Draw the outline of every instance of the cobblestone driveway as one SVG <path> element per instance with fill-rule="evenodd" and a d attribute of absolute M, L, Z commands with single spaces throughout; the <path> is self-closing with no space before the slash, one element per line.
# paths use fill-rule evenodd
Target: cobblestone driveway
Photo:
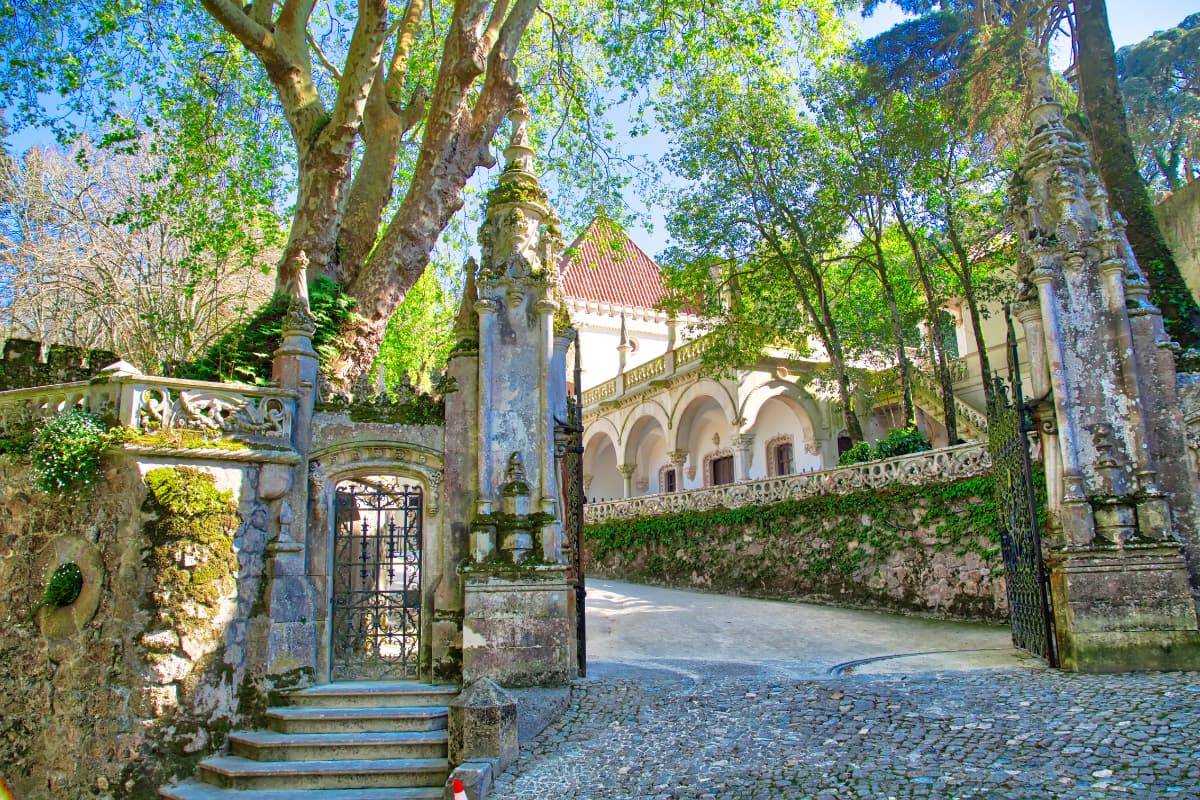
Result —
<path fill-rule="evenodd" d="M 687 671 L 614 667 L 575 685 L 568 714 L 523 750 L 520 765 L 496 783 L 497 800 L 631 800 L 635 798 L 953 798 L 1089 798 L 1093 797 L 1200 798 L 1200 674 L 1089 676 L 1024 670 L 796 679 L 766 670 L 729 671 L 712 664 Z"/>

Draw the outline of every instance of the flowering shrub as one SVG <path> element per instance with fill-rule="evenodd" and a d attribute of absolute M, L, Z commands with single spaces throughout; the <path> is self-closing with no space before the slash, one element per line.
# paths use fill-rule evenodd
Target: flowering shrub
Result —
<path fill-rule="evenodd" d="M 30 454 L 37 489 L 49 493 L 66 491 L 90 485 L 98 478 L 102 455 L 112 440 L 106 427 L 97 417 L 83 411 L 72 411 L 43 423 L 34 434 Z"/>

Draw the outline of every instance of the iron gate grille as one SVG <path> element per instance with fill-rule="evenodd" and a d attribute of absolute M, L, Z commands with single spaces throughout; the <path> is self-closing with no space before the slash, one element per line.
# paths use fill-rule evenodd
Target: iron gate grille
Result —
<path fill-rule="evenodd" d="M 1008 362 L 1012 397 L 1001 376 L 994 376 L 992 396 L 988 404 L 989 449 L 992 461 L 993 479 L 1001 528 L 1000 535 L 1005 571 L 1011 630 L 1014 644 L 1045 659 L 1050 666 L 1058 666 L 1049 596 L 1040 535 L 1029 445 L 1028 409 L 1023 400 L 1015 337 L 1011 320 L 1006 311 L 1008 330 Z"/>
<path fill-rule="evenodd" d="M 422 498 L 420 487 L 383 480 L 376 482 L 365 479 L 341 484 L 336 491 L 337 509 L 335 525 L 331 671 L 333 680 L 407 679 L 417 677 L 421 620 L 421 580 Z"/>

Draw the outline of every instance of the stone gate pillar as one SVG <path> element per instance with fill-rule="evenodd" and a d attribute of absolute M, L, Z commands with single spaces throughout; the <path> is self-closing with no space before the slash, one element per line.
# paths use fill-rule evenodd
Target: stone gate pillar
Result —
<path fill-rule="evenodd" d="M 1065 126 L 1061 106 L 1054 100 L 1046 58 L 1030 46 L 1022 55 L 1030 102 L 1031 137 L 1012 186 L 1013 209 L 1021 250 L 1019 268 L 1023 306 L 1017 311 L 1030 345 L 1034 389 L 1047 388 L 1053 400 L 1039 419 L 1053 516 L 1048 559 L 1059 653 L 1064 668 L 1083 671 L 1200 667 L 1200 636 L 1194 599 L 1195 573 L 1190 578 L 1183 545 L 1194 548 L 1197 534 L 1192 480 L 1187 466 L 1184 425 L 1176 394 L 1174 360 L 1159 311 L 1149 303 L 1147 281 L 1130 248 L 1119 216 L 1109 210 L 1106 194 L 1092 166 L 1086 145 Z"/>
<path fill-rule="evenodd" d="M 528 116 L 523 104 L 511 114 L 514 135 L 504 154 L 507 166 L 487 199 L 486 216 L 479 234 L 481 257 L 474 283 L 477 320 L 477 356 L 451 362 L 461 401 L 448 404 L 447 493 L 461 492 L 475 501 L 455 513 L 471 513 L 465 520 L 470 538 L 469 557 L 460 569 L 463 582 L 462 677 L 466 684 L 485 677 L 505 686 L 552 685 L 568 682 L 575 674 L 573 626 L 562 543 L 554 432 L 555 418 L 565 412 L 565 376 L 555 374 L 555 329 L 564 327 L 565 310 L 560 309 L 557 266 L 562 244 L 558 223 L 536 178 L 526 127 Z M 469 456 L 473 456 L 474 476 L 466 478 Z M 463 436 L 475 444 L 450 445 Z M 460 519 L 451 518 L 451 531 L 458 530 Z"/>

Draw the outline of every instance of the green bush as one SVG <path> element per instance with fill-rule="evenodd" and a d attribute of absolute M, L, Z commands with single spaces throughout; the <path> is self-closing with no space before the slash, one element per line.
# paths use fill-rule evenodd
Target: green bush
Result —
<path fill-rule="evenodd" d="M 839 457 L 839 465 L 846 466 L 873 460 L 884 459 L 931 450 L 931 445 L 927 438 L 913 425 L 891 431 L 873 446 L 864 441 L 856 444 Z"/>
<path fill-rule="evenodd" d="M 107 428 L 99 418 L 84 411 L 72 411 L 43 423 L 34 433 L 30 453 L 36 488 L 48 493 L 61 492 L 88 486 L 96 481 L 100 473 L 101 458 L 111 441 Z"/>
<path fill-rule="evenodd" d="M 871 460 L 874 458 L 870 444 L 865 441 L 860 441 L 841 454 L 838 463 L 842 466 L 850 465 L 860 463 Z"/>
<path fill-rule="evenodd" d="M 177 373 L 182 377 L 200 380 L 233 381 L 264 385 L 270 382 L 273 353 L 280 347 L 283 320 L 289 304 L 288 294 L 277 293 L 247 320 L 234 326 L 212 345 L 204 355 L 192 362 L 181 366 Z M 309 283 L 310 310 L 315 324 L 313 344 L 323 364 L 329 362 L 340 351 L 341 339 L 355 319 L 355 300 L 344 292 L 336 282 L 326 276 L 319 276 Z"/>
<path fill-rule="evenodd" d="M 55 568 L 48 578 L 43 592 L 42 605 L 57 608 L 62 608 L 70 605 L 78 598 L 83 586 L 83 575 L 78 565 L 73 562 L 65 562 Z"/>
<path fill-rule="evenodd" d="M 891 430 L 884 438 L 877 442 L 874 449 L 876 459 L 884 459 L 931 450 L 931 445 L 927 438 L 914 426 Z"/>

